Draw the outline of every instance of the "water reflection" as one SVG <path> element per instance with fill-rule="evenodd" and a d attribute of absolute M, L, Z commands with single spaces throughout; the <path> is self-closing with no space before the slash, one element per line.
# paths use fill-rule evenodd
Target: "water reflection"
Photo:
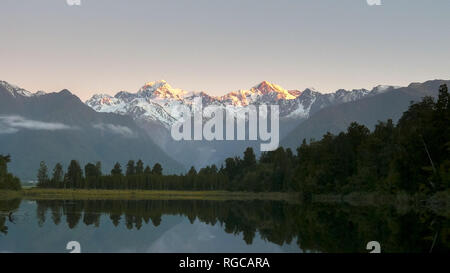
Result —
<path fill-rule="evenodd" d="M 0 233 L 7 234 L 8 232 L 8 227 L 6 224 L 7 221 L 11 222 L 9 223 L 14 223 L 14 217 L 13 213 L 17 210 L 20 204 L 21 200 L 19 199 L 15 199 L 13 200 L 0 200 Z"/>
<path fill-rule="evenodd" d="M 376 240 L 381 243 L 382 252 L 449 252 L 450 248 L 449 218 L 437 215 L 425 210 L 416 211 L 412 210 L 399 211 L 389 207 L 384 208 L 294 204 L 276 201 L 234 201 L 177 200 L 46 200 L 33 202 L 16 200 L 0 202 L 0 251 L 37 252 L 41 251 L 60 252 L 62 242 L 75 239 L 80 240 L 85 251 L 94 252 L 302 252 L 367 252 L 366 247 L 367 242 Z M 20 220 L 23 215 L 29 215 L 28 222 Z M 14 217 L 19 220 L 14 225 L 11 221 Z"/>

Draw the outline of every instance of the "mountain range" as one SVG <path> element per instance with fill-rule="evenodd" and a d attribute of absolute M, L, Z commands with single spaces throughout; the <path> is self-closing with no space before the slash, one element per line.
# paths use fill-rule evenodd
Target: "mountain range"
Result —
<path fill-rule="evenodd" d="M 222 164 L 226 157 L 241 155 L 244 149 L 249 146 L 259 152 L 260 141 L 174 141 L 170 134 L 170 128 L 179 117 L 178 106 L 186 106 L 191 108 L 195 99 L 201 99 L 204 107 L 211 105 L 222 107 L 244 107 L 249 105 L 274 104 L 279 105 L 280 113 L 280 136 L 282 146 L 296 148 L 303 139 L 319 138 L 328 131 L 334 133 L 344 130 L 353 120 L 372 128 L 379 120 L 384 121 L 391 117 L 395 122 L 407 108 L 411 101 L 417 101 L 426 96 L 436 96 L 439 85 L 450 81 L 435 80 L 422 83 L 413 83 L 405 87 L 380 85 L 370 89 L 338 90 L 332 93 L 321 93 L 311 88 L 303 90 L 287 90 L 278 85 L 264 81 L 251 88 L 230 92 L 222 96 L 213 96 L 203 92 L 190 92 L 182 89 L 174 88 L 165 81 L 156 81 L 147 83 L 135 93 L 122 91 L 113 96 L 104 94 L 96 94 L 84 103 L 77 97 L 67 90 L 54 93 L 37 92 L 33 93 L 0 80 L 0 153 L 10 153 L 14 156 L 10 170 L 22 178 L 33 179 L 40 160 L 44 160 L 51 165 L 57 162 L 66 162 L 73 158 L 84 162 L 100 160 L 104 163 L 104 171 L 108 172 L 116 160 L 124 164 L 127 160 L 140 158 L 149 163 L 161 162 L 167 173 L 181 172 L 192 166 L 198 168 L 210 164 Z"/>
<path fill-rule="evenodd" d="M 173 88 L 167 81 L 162 80 L 148 83 L 135 93 L 131 93 L 123 91 L 119 92 L 114 96 L 103 94 L 96 94 L 85 103 L 98 112 L 116 113 L 130 116 L 136 119 L 157 122 L 168 128 L 179 118 L 178 106 L 185 105 L 192 108 L 193 99 L 200 98 L 204 107 L 212 105 L 223 107 L 231 106 L 238 107 L 263 104 L 280 106 L 280 119 L 306 119 L 312 114 L 328 106 L 359 100 L 364 97 L 376 95 L 397 88 L 390 86 L 377 86 L 371 90 L 361 89 L 348 91 L 342 89 L 333 93 L 323 94 L 311 88 L 302 91 L 296 90 L 287 90 L 275 84 L 265 81 L 251 88 L 232 92 L 222 96 L 211 96 L 204 92 L 189 92 L 182 89 Z"/>

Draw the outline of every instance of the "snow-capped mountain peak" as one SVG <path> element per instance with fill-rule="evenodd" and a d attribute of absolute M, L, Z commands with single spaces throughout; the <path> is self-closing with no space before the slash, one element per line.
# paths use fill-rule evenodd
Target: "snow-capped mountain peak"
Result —
<path fill-rule="evenodd" d="M 28 97 L 32 96 L 32 93 L 28 91 L 23 89 L 4 81 L 0 81 L 0 86 L 1 86 L 7 90 L 11 95 L 15 97 L 19 95 L 22 96 Z"/>
<path fill-rule="evenodd" d="M 160 80 L 156 81 L 148 82 L 144 85 L 144 88 L 152 88 L 156 89 L 161 87 L 163 86 L 167 86 L 171 87 L 170 86 L 165 80 Z"/>
<path fill-rule="evenodd" d="M 401 88 L 400 86 L 381 85 L 377 85 L 379 86 L 374 87 L 371 92 L 375 94 L 379 94 L 382 93 L 396 89 Z"/>
<path fill-rule="evenodd" d="M 267 81 L 264 81 L 248 90 L 243 89 L 236 91 L 231 92 L 225 95 L 217 98 L 221 101 L 227 104 L 230 104 L 234 106 L 246 106 L 250 104 L 266 103 L 267 104 L 277 104 L 278 101 L 285 100 L 293 100 L 297 98 L 302 92 L 295 90 L 289 91 L 285 89 L 278 85 L 271 83 Z"/>
<path fill-rule="evenodd" d="M 163 80 L 158 80 L 160 81 L 155 81 L 146 83 L 138 92 L 137 94 L 144 97 L 149 98 L 172 99 L 174 99 L 181 100 L 186 93 L 184 90 L 174 88 L 165 81 Z"/>
<path fill-rule="evenodd" d="M 265 95 L 272 93 L 277 93 L 278 95 L 278 99 L 293 99 L 297 98 L 293 95 L 287 90 L 278 85 L 271 83 L 267 81 L 264 81 L 259 84 L 251 89 L 250 91 L 256 92 L 257 91 L 261 92 L 264 96 Z"/>
<path fill-rule="evenodd" d="M 267 81 L 264 81 L 260 83 L 252 88 L 260 91 L 265 94 L 272 92 L 284 92 L 285 90 L 281 87 L 278 85 L 271 83 Z"/>

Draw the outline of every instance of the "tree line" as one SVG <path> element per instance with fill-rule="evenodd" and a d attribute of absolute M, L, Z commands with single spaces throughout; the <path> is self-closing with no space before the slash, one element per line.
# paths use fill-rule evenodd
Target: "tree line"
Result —
<path fill-rule="evenodd" d="M 38 186 L 45 188 L 125 189 L 168 190 L 215 190 L 269 192 L 300 192 L 307 196 L 313 193 L 345 193 L 353 191 L 383 191 L 392 193 L 400 191 L 411 193 L 423 192 L 427 194 L 448 189 L 450 185 L 450 117 L 449 94 L 447 86 L 443 84 L 439 89 L 438 100 L 426 96 L 421 102 L 411 104 L 409 108 L 402 116 L 397 124 L 390 120 L 378 123 L 372 132 L 366 126 L 355 123 L 351 123 L 347 130 L 337 135 L 326 133 L 321 140 L 303 141 L 294 154 L 292 150 L 281 147 L 274 151 L 262 153 L 258 160 L 252 148 L 247 148 L 242 157 L 227 158 L 222 166 L 211 165 L 197 171 L 193 166 L 186 174 L 174 175 L 163 175 L 161 165 L 157 163 L 151 168 L 140 161 L 129 160 L 124 173 L 119 162 L 107 175 L 102 173 L 100 162 L 87 164 L 83 171 L 77 160 L 72 160 L 65 174 L 59 162 L 53 169 L 52 178 L 48 176 L 47 166 L 42 162 L 38 172 Z"/>

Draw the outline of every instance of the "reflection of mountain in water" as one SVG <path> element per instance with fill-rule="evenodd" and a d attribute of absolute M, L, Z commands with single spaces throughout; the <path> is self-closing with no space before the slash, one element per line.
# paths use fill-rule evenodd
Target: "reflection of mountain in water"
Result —
<path fill-rule="evenodd" d="M 370 241 L 380 241 L 383 252 L 429 252 L 432 247 L 434 252 L 446 252 L 450 251 L 449 228 L 449 219 L 424 211 L 417 212 L 413 211 L 399 213 L 394 208 L 353 207 L 322 205 L 303 205 L 272 201 L 147 200 L 130 201 L 104 200 L 66 201 L 62 200 L 37 201 L 36 215 L 38 226 L 45 228 L 50 225 L 67 231 L 67 226 L 74 237 L 79 236 L 87 240 L 86 229 L 97 242 L 104 245 L 112 244 L 111 240 L 116 241 L 108 251 L 113 251 L 112 247 L 120 245 L 121 236 L 108 237 L 115 229 L 121 228 L 125 234 L 135 233 L 136 244 L 140 240 L 147 240 L 151 237 L 152 245 L 137 249 L 123 249 L 119 251 L 158 252 L 189 252 L 202 251 L 206 252 L 241 251 L 235 244 L 210 246 L 207 242 L 222 234 L 234 234 L 235 240 L 244 240 L 250 249 L 274 252 L 295 250 L 291 246 L 296 245 L 305 251 L 324 252 L 366 252 L 366 244 Z M 256 248 L 262 243 L 261 239 L 274 244 L 270 247 Z M 5 227 L 5 219 L 0 218 L 0 228 Z M 224 237 L 219 241 L 226 242 L 231 237 Z M 130 242 L 122 243 L 129 246 Z"/>

